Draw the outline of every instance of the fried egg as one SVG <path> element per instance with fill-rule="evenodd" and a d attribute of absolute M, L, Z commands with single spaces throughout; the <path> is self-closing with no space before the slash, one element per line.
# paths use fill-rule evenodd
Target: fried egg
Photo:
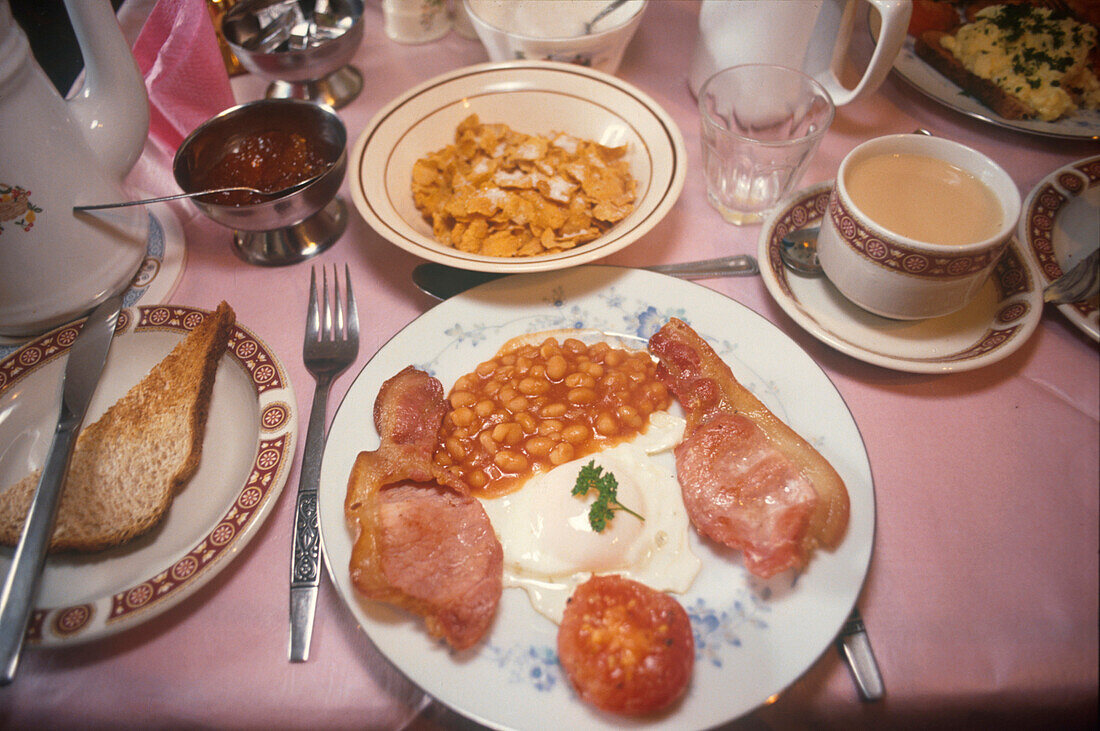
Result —
<path fill-rule="evenodd" d="M 701 568 L 701 561 L 692 553 L 688 540 L 688 519 L 677 480 L 650 455 L 671 449 L 682 439 L 685 421 L 664 411 L 651 415 L 649 428 L 635 439 L 532 476 L 518 491 L 482 502 L 504 550 L 504 587 L 523 587 L 536 610 L 559 625 L 567 602 L 576 587 L 594 574 L 619 574 L 659 590 L 686 593 Z M 589 523 L 589 510 L 597 495 L 595 489 L 580 497 L 571 494 L 581 468 L 591 462 L 613 474 L 618 484 L 618 502 L 641 515 L 644 520 L 618 510 L 602 531 L 596 532 Z"/>

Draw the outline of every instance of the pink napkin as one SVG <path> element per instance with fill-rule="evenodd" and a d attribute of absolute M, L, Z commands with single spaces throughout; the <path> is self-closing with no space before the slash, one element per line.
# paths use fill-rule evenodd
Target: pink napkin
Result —
<path fill-rule="evenodd" d="M 133 54 L 145 79 L 150 105 L 150 138 L 163 152 L 172 155 L 185 137 L 202 122 L 235 103 L 212 21 L 204 0 L 158 0 L 134 43 Z"/>

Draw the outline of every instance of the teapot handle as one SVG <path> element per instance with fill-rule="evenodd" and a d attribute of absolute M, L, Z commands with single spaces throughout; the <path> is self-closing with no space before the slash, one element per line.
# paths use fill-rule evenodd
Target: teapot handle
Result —
<path fill-rule="evenodd" d="M 143 149 L 149 126 L 149 106 L 143 78 L 108 0 L 64 0 L 85 64 L 85 78 L 82 86 L 68 102 L 70 113 L 82 131 L 88 144 L 109 174 L 120 180 L 133 166 Z"/>

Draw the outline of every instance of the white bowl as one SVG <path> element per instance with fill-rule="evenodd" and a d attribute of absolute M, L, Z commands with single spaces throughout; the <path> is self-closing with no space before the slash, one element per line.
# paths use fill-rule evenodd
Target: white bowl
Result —
<path fill-rule="evenodd" d="M 625 248 L 653 228 L 671 208 L 682 191 L 686 170 L 686 152 L 681 132 L 669 115 L 646 94 L 613 76 L 571 64 L 531 61 L 469 66 L 444 74 L 413 88 L 378 112 L 355 143 L 349 165 L 349 184 L 355 206 L 366 221 L 385 239 L 422 258 L 468 270 L 510 273 L 555 270 L 590 262 Z M 439 243 L 413 202 L 411 183 L 414 161 L 453 142 L 457 124 L 475 112 L 483 123 L 502 123 L 530 135 L 559 131 L 611 146 L 628 145 L 627 159 L 638 187 L 634 210 L 596 240 L 567 251 L 534 257 L 502 258 L 464 252 Z"/>
<path fill-rule="evenodd" d="M 629 0 L 592 26 L 591 32 L 585 34 L 585 25 L 610 4 L 607 0 L 464 0 L 467 14 L 491 61 L 542 60 L 573 63 L 612 73 L 617 70 L 625 50 L 640 23 L 648 0 Z"/>

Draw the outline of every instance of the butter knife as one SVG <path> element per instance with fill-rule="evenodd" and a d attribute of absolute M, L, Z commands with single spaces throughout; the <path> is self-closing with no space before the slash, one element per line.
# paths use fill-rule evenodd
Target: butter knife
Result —
<path fill-rule="evenodd" d="M 836 640 L 836 648 L 848 665 L 862 701 L 878 701 L 885 695 L 884 683 L 861 615 L 857 606 L 852 611 Z"/>
<path fill-rule="evenodd" d="M 69 351 L 63 379 L 60 415 L 42 471 L 0 595 L 0 685 L 7 685 L 14 679 L 43 567 L 49 540 L 53 532 L 61 489 L 75 441 L 104 366 L 122 304 L 122 293 L 96 307 L 87 319 Z"/>

